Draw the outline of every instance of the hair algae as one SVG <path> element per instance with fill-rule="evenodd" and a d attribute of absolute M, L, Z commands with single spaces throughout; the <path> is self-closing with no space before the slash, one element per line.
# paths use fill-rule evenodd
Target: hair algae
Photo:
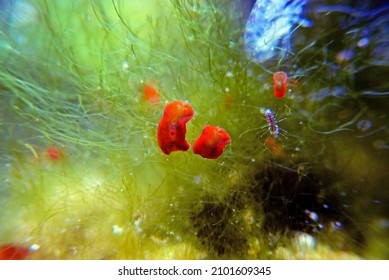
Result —
<path fill-rule="evenodd" d="M 249 15 L 253 4 L 248 1 L 211 0 L 73 1 L 18 0 L 1 2 L 0 43 L 0 139 L 0 257 L 6 259 L 374 259 L 388 259 L 388 127 L 387 111 L 389 86 L 387 76 L 389 67 L 387 14 L 388 9 L 368 1 L 354 1 L 332 6 L 332 1 L 302 1 L 305 7 L 281 1 L 268 9 L 264 22 L 271 28 L 281 28 L 277 16 L 290 17 L 281 32 L 267 32 L 250 34 L 272 44 L 271 53 L 255 53 L 267 59 L 254 60 L 245 46 L 245 27 L 250 18 L 261 18 L 262 14 Z M 189 102 L 194 110 L 194 116 L 186 125 L 186 140 L 192 146 L 186 151 L 175 151 L 168 155 L 158 148 L 157 129 L 166 104 L 177 100 Z M 228 131 L 231 141 L 217 159 L 208 159 L 193 153 L 193 144 L 207 125 L 219 126 Z M 273 74 L 283 70 L 288 77 L 286 94 L 281 98 L 274 97 Z M 304 18 L 304 26 L 298 24 L 298 17 Z M 249 22 L 252 31 L 257 22 Z M 271 121 L 264 112 L 272 112 Z"/>

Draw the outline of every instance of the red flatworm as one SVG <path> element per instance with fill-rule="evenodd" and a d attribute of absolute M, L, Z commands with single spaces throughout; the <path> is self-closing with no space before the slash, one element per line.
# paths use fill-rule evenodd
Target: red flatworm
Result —
<path fill-rule="evenodd" d="M 202 134 L 195 142 L 193 148 L 194 153 L 202 156 L 203 158 L 214 159 L 218 158 L 223 152 L 224 147 L 231 141 L 230 137 L 226 131 L 222 128 L 215 126 L 208 125 L 204 127 Z"/>
<path fill-rule="evenodd" d="M 194 114 L 194 110 L 189 103 L 178 100 L 167 104 L 164 110 L 164 114 L 159 124 L 157 133 L 158 141 L 159 146 L 163 152 L 167 155 L 174 151 L 186 151 L 190 148 L 190 144 L 185 140 L 186 128 L 186 124 L 189 120 L 193 118 Z"/>
<path fill-rule="evenodd" d="M 47 156 L 50 160 L 55 161 L 57 161 L 63 158 L 63 154 L 61 150 L 59 148 L 53 147 L 49 147 L 51 148 L 47 148 L 46 153 L 47 151 Z"/>
<path fill-rule="evenodd" d="M 27 248 L 23 247 L 19 247 L 11 244 L 6 244 L 8 245 L 0 245 L 0 260 L 22 260 L 26 259 L 30 252 L 31 251 Z"/>
<path fill-rule="evenodd" d="M 283 98 L 287 91 L 287 75 L 285 72 L 281 71 L 277 72 L 275 72 L 273 76 L 274 86 L 274 95 L 278 98 Z"/>
<path fill-rule="evenodd" d="M 155 83 L 151 81 L 150 81 L 146 83 L 145 82 L 143 89 L 144 95 L 144 99 L 151 103 L 151 104 L 156 105 L 160 103 L 160 95 L 156 88 Z"/>
<path fill-rule="evenodd" d="M 268 147 L 274 154 L 274 155 L 278 157 L 282 155 L 283 151 L 282 146 L 281 146 L 277 143 L 275 138 L 273 137 L 270 137 L 266 138 L 265 142 Z"/>

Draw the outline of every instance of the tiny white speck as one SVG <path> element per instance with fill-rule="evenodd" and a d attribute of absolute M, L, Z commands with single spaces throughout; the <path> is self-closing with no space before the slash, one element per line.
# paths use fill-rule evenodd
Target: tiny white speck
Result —
<path fill-rule="evenodd" d="M 129 65 L 127 61 L 123 61 L 125 62 L 122 62 L 122 69 L 124 70 L 128 70 L 129 66 Z"/>
<path fill-rule="evenodd" d="M 200 184 L 202 180 L 202 176 L 201 175 L 197 175 L 199 176 L 195 176 L 193 179 L 193 182 L 196 184 Z"/>
<path fill-rule="evenodd" d="M 235 75 L 230 71 L 227 71 L 226 73 L 226 77 L 231 78 Z"/>
<path fill-rule="evenodd" d="M 296 236 L 295 239 L 295 244 L 298 249 L 303 250 L 313 250 L 316 246 L 316 239 L 312 236 L 308 234 L 299 232 Z"/>
<path fill-rule="evenodd" d="M 33 244 L 29 247 L 30 251 L 37 251 L 40 247 L 40 245 L 38 244 Z"/>
<path fill-rule="evenodd" d="M 318 214 L 312 211 L 306 210 L 305 211 L 305 212 L 309 217 L 312 221 L 316 222 L 320 219 L 319 218 Z"/>
<path fill-rule="evenodd" d="M 364 38 L 360 39 L 357 43 L 357 46 L 361 48 L 363 48 L 369 45 L 370 43 L 370 39 L 368 38 Z"/>
<path fill-rule="evenodd" d="M 115 234 L 119 235 L 120 234 L 123 232 L 123 228 L 116 225 L 113 225 L 112 228 L 112 233 Z"/>

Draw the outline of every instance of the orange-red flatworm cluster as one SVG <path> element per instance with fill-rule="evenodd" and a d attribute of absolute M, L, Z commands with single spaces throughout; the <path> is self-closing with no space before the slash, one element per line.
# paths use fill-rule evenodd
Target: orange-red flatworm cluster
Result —
<path fill-rule="evenodd" d="M 168 155 L 174 151 L 186 151 L 190 148 L 190 144 L 185 140 L 186 128 L 186 124 L 194 115 L 194 111 L 189 103 L 177 100 L 179 101 L 174 101 L 166 105 L 163 116 L 159 124 L 157 134 L 159 146 L 164 153 Z M 204 128 L 201 136 L 195 141 L 193 149 L 194 153 L 202 156 L 203 158 L 214 159 L 218 158 L 223 152 L 224 147 L 231 141 L 230 137 L 224 129 L 216 126 L 207 125 Z"/>
<path fill-rule="evenodd" d="M 167 104 L 164 110 L 164 114 L 159 124 L 158 129 L 157 135 L 158 139 L 158 143 L 161 149 L 165 154 L 169 154 L 174 151 L 186 151 L 190 148 L 190 144 L 185 140 L 186 128 L 186 124 L 189 120 L 193 118 L 194 114 L 194 110 L 189 103 L 178 100 Z"/>
<path fill-rule="evenodd" d="M 223 152 L 224 147 L 231 141 L 230 137 L 224 129 L 217 126 L 206 125 L 203 130 L 202 134 L 195 142 L 193 148 L 193 152 L 202 156 L 203 158 L 214 159 L 218 158 Z"/>
<path fill-rule="evenodd" d="M 274 95 L 278 98 L 283 98 L 287 91 L 287 76 L 286 72 L 280 71 L 273 73 L 274 89 Z"/>

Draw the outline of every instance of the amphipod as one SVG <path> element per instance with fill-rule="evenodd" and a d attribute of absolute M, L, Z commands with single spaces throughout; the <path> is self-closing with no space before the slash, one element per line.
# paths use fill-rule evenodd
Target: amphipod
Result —
<path fill-rule="evenodd" d="M 264 114 L 268 123 L 269 130 L 270 134 L 274 136 L 276 138 L 278 138 L 280 130 L 273 113 L 270 109 L 266 109 L 265 113 Z"/>

